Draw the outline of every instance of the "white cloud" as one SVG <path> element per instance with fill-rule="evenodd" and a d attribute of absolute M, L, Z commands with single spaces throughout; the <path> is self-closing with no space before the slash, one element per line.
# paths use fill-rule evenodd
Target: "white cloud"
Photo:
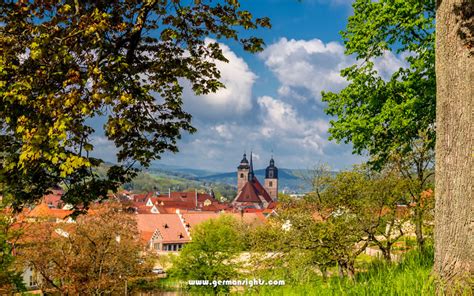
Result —
<path fill-rule="evenodd" d="M 328 122 L 324 120 L 308 120 L 299 115 L 295 109 L 290 105 L 280 100 L 268 96 L 258 97 L 258 103 L 262 110 L 262 125 L 260 130 L 262 137 L 267 138 L 273 137 L 284 142 L 289 145 L 293 145 L 297 149 L 302 149 L 322 154 L 324 146 L 328 144 L 326 132 L 329 126 Z"/>
<path fill-rule="evenodd" d="M 276 76 L 281 85 L 278 91 L 280 96 L 295 98 L 301 100 L 304 94 L 297 90 L 302 89 L 309 91 L 310 95 L 318 101 L 321 97 L 321 91 L 331 91 L 335 92 L 339 91 L 347 85 L 347 81 L 340 75 L 340 71 L 345 68 L 356 63 L 355 57 L 344 55 L 344 46 L 337 42 L 333 42 L 325 43 L 319 39 L 303 40 L 298 40 L 282 38 L 279 41 L 269 46 L 260 55 L 266 65 Z M 374 59 L 375 67 L 383 79 L 388 79 L 393 72 L 406 65 L 403 55 L 399 57 L 390 52 L 385 52 L 382 56 Z"/>
<path fill-rule="evenodd" d="M 228 59 L 228 63 L 216 61 L 216 65 L 221 74 L 220 81 L 226 86 L 214 93 L 199 96 L 195 96 L 188 83 L 184 90 L 184 105 L 186 110 L 192 114 L 202 116 L 217 118 L 222 118 L 242 114 L 252 108 L 252 87 L 257 77 L 250 69 L 248 65 L 242 58 L 237 56 L 227 45 L 220 44 L 224 56 Z M 206 42 L 213 42 L 215 41 L 207 38 Z"/>
<path fill-rule="evenodd" d="M 374 68 L 378 73 L 384 80 L 388 80 L 394 72 L 398 70 L 401 67 L 407 67 L 408 65 L 405 59 L 409 54 L 403 53 L 399 58 L 390 51 L 385 51 L 382 56 L 378 57 L 374 59 Z"/>
<path fill-rule="evenodd" d="M 266 48 L 260 55 L 265 62 L 266 66 L 274 73 L 281 84 L 281 88 L 288 92 L 293 88 L 297 87 L 304 88 L 310 91 L 313 97 L 320 98 L 320 92 L 323 90 L 331 90 L 336 91 L 341 89 L 346 85 L 346 81 L 339 75 L 340 70 L 352 64 L 353 60 L 349 57 L 344 55 L 344 47 L 336 42 L 331 42 L 325 45 L 320 39 L 304 40 L 297 40 L 283 38 Z"/>

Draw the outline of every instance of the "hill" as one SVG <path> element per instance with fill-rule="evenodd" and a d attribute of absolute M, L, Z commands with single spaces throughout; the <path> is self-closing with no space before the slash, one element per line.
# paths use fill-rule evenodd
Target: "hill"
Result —
<path fill-rule="evenodd" d="M 300 192 L 309 190 L 308 186 L 305 183 L 304 179 L 301 174 L 302 170 L 298 170 L 286 169 L 283 168 L 278 170 L 279 178 L 279 186 L 280 190 Z M 228 173 L 223 173 L 200 177 L 199 179 L 209 181 L 222 183 L 227 184 L 236 184 L 237 172 L 226 172 Z M 259 170 L 255 170 L 255 175 L 259 180 L 263 181 L 265 177 L 265 172 L 264 168 Z"/>
<path fill-rule="evenodd" d="M 168 190 L 177 191 L 183 191 L 196 189 L 206 191 L 214 190 L 218 197 L 223 196 L 228 199 L 234 197 L 236 193 L 236 182 L 237 172 L 216 172 L 197 168 L 188 168 L 176 166 L 159 164 L 145 169 L 131 182 L 123 186 L 125 189 L 135 191 L 151 191 L 168 192 Z M 279 190 L 287 192 L 306 192 L 310 190 L 309 184 L 305 180 L 303 176 L 309 175 L 309 170 L 304 170 L 279 168 Z M 263 182 L 265 175 L 265 169 L 260 169 L 255 171 L 257 178 Z M 100 170 L 103 175 L 106 169 L 111 164 L 107 164 Z"/>

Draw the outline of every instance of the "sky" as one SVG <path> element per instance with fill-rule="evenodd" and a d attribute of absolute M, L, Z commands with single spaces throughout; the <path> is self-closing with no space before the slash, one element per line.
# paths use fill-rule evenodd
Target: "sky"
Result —
<path fill-rule="evenodd" d="M 266 46 L 263 52 L 256 54 L 245 53 L 238 44 L 219 39 L 224 54 L 230 62 L 217 64 L 226 88 L 213 94 L 196 97 L 189 88 L 184 90 L 184 110 L 194 115 L 192 122 L 199 132 L 190 135 L 184 134 L 178 145 L 180 152 L 176 154 L 166 153 L 155 163 L 220 172 L 234 171 L 242 158 L 242 153 L 252 151 L 255 169 L 266 167 L 273 154 L 276 167 L 309 169 L 320 163 L 326 163 L 336 170 L 348 168 L 364 160 L 363 156 L 353 155 L 351 144 L 339 144 L 329 140 L 328 132 L 330 117 L 324 113 L 325 105 L 321 100 L 321 91 L 338 92 L 348 84 L 339 74 L 340 70 L 356 63 L 354 57 L 345 55 L 343 43 L 339 33 L 346 28 L 347 19 L 352 13 L 351 0 L 241 0 L 242 8 L 250 10 L 255 17 L 269 16 L 273 29 L 254 30 L 253 34 L 264 39 Z M 403 57 L 387 52 L 375 61 L 375 67 L 382 77 L 387 77 L 405 63 Z M 98 135 L 93 139 L 98 156 L 113 162 L 113 145 Z"/>

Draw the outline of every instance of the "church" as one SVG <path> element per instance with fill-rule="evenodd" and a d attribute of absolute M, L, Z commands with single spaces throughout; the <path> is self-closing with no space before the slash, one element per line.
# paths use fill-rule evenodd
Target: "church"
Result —
<path fill-rule="evenodd" d="M 265 178 L 263 186 L 257 178 L 254 173 L 252 157 L 252 152 L 250 155 L 250 163 L 246 157 L 245 153 L 237 169 L 237 195 L 232 203 L 235 207 L 240 209 L 247 208 L 266 209 L 270 203 L 277 201 L 278 195 L 278 170 L 272 157 L 268 166 L 265 171 Z"/>

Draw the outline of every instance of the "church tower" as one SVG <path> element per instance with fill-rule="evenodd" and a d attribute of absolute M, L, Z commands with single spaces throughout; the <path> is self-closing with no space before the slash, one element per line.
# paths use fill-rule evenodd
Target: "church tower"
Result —
<path fill-rule="evenodd" d="M 264 186 L 266 190 L 269 194 L 270 196 L 273 200 L 277 200 L 278 194 L 278 168 L 275 166 L 273 157 L 272 157 L 269 165 L 266 169 L 265 173 L 265 177 Z"/>
<path fill-rule="evenodd" d="M 237 192 L 240 192 L 245 184 L 247 183 L 249 175 L 250 165 L 249 167 L 249 162 L 246 157 L 246 155 L 244 152 L 243 158 L 240 163 L 240 164 L 237 169 L 237 178 L 238 182 L 237 187 Z"/>

